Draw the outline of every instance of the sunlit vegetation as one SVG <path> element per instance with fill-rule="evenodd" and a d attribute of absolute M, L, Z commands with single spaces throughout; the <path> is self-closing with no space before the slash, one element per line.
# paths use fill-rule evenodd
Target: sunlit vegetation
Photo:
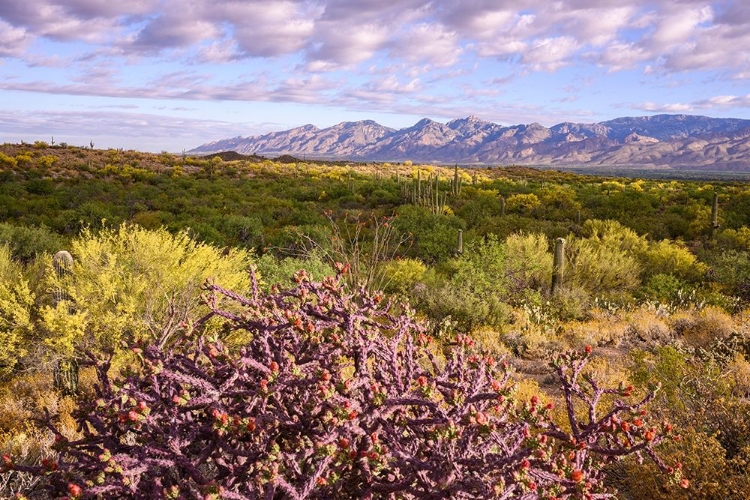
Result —
<path fill-rule="evenodd" d="M 738 182 L 694 182 L 596 177 L 518 167 L 473 169 L 411 164 L 312 163 L 288 158 L 281 162 L 257 157 L 234 160 L 37 144 L 0 145 L 0 452 L 31 468 L 56 457 L 53 436 L 36 420 L 46 408 L 58 416 L 55 426 L 69 441 L 81 436 L 79 403 L 67 393 L 91 401 L 98 373 L 84 366 L 88 355 L 111 356 L 111 375 L 141 373 L 145 363 L 138 349 L 184 344 L 181 333 L 218 306 L 204 303 L 200 296 L 207 279 L 240 294 L 283 294 L 300 286 L 299 270 L 316 283 L 339 271 L 344 291 L 395 303 L 408 303 L 419 330 L 434 339 L 434 352 L 442 357 L 459 335 L 510 365 L 519 406 L 533 394 L 557 402 L 548 417 L 565 428 L 564 400 L 549 362 L 561 353 L 592 347 L 587 371 L 603 384 L 640 398 L 659 383 L 662 387 L 649 406 L 649 419 L 671 422 L 680 438 L 657 448 L 668 467 L 681 466 L 680 476 L 658 473 L 658 465 L 628 458 L 605 464 L 602 488 L 620 490 L 622 498 L 745 499 L 750 490 L 750 185 Z M 235 357 L 255 338 L 246 328 L 228 328 L 216 317 L 201 324 L 201 333 Z M 0 497 L 41 488 L 43 478 L 8 469 L 0 475 Z M 73 263 L 63 271 L 52 256 L 65 249 Z M 552 257 L 557 238 L 565 239 L 562 265 Z M 343 378 L 351 376 L 345 360 L 331 359 Z M 230 300 L 224 310 L 239 314 L 247 305 Z M 552 291 L 552 274 L 561 270 L 562 282 Z M 332 482 L 319 491 L 338 492 Z M 407 309 L 394 304 L 398 315 Z"/>

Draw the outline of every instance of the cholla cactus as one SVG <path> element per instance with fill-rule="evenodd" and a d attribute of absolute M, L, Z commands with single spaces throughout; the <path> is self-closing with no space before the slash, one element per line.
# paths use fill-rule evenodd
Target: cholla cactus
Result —
<path fill-rule="evenodd" d="M 159 343 L 131 346 L 143 365 L 119 381 L 108 378 L 109 359 L 91 361 L 99 372 L 95 400 L 82 400 L 76 414 L 84 438 L 69 443 L 47 418 L 47 424 L 56 436 L 60 458 L 38 467 L 17 466 L 9 455 L 0 467 L 46 475 L 48 494 L 73 498 L 223 498 L 230 499 L 469 498 L 530 499 L 609 498 L 600 469 L 604 460 L 641 451 L 658 460 L 652 450 L 672 429 L 648 424 L 638 412 L 654 395 L 632 404 L 619 400 L 599 418 L 598 407 L 602 393 L 629 397 L 631 388 L 602 390 L 592 380 L 593 396 L 577 383 L 588 352 L 561 357 L 556 364 L 566 398 L 572 434 L 553 424 L 550 417 L 554 405 L 535 396 L 519 403 L 513 399 L 513 387 L 506 363 L 476 351 L 470 338 L 461 335 L 441 350 L 425 332 L 425 327 L 403 306 L 394 307 L 368 291 L 346 292 L 339 276 L 312 283 L 304 271 L 296 274 L 297 288 L 262 296 L 255 285 L 252 297 L 245 297 L 210 283 L 207 287 L 210 314 L 192 324 L 182 324 L 182 335 L 165 348 Z M 228 351 L 220 342 L 199 335 L 203 324 L 214 317 L 224 318 L 226 331 L 251 332 L 252 340 L 236 354 Z M 591 418 L 584 425 L 571 407 L 579 399 Z"/>

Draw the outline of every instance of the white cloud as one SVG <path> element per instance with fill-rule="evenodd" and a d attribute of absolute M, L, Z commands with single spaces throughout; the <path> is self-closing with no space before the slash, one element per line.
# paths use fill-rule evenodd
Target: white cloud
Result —
<path fill-rule="evenodd" d="M 443 26 L 434 24 L 421 23 L 412 27 L 394 43 L 394 47 L 391 52 L 393 55 L 411 62 L 425 62 L 436 67 L 444 67 L 456 64 L 463 50 L 459 44 L 459 38 L 456 32 L 446 30 Z"/>
<path fill-rule="evenodd" d="M 713 109 L 717 110 L 735 108 L 750 108 L 750 94 L 742 96 L 730 95 L 718 95 L 688 103 L 680 103 L 660 104 L 649 102 L 638 104 L 632 107 L 645 111 L 671 113 L 678 112 L 686 112 L 698 109 L 709 110 Z"/>
<path fill-rule="evenodd" d="M 742 96 L 728 95 L 723 95 L 713 96 L 704 100 L 696 102 L 696 106 L 702 108 L 735 108 L 740 107 L 745 108 L 750 107 L 750 94 Z"/>
<path fill-rule="evenodd" d="M 15 28 L 7 23 L 0 20 L 0 57 L 18 57 L 22 55 L 25 49 L 30 42 L 30 38 L 25 29 L 19 28 Z"/>
<path fill-rule="evenodd" d="M 635 13 L 635 8 L 631 6 L 619 6 L 614 8 L 590 8 L 579 10 L 574 10 L 567 14 L 568 19 L 563 22 L 568 25 L 567 33 L 574 34 L 580 43 L 598 47 L 618 38 L 618 31 L 629 27 L 631 20 Z"/>
<path fill-rule="evenodd" d="M 368 60 L 378 51 L 384 48 L 388 42 L 391 32 L 387 26 L 370 23 L 362 25 L 343 25 L 335 24 L 329 21 L 324 21 L 317 24 L 314 39 L 314 47 L 308 52 L 308 60 L 313 61 L 323 61 L 345 66 L 356 64 Z"/>
<path fill-rule="evenodd" d="M 625 43 L 618 42 L 607 45 L 601 52 L 593 54 L 593 58 L 601 65 L 607 68 L 611 72 L 630 69 L 643 62 L 649 60 L 650 56 L 647 50 L 634 43 Z"/>
<path fill-rule="evenodd" d="M 547 3 L 530 0 L 406 0 L 399 2 L 374 0 L 132 0 L 120 3 L 109 0 L 26 0 L 0 2 L 0 56 L 16 56 L 26 50 L 34 37 L 88 42 L 98 55 L 157 55 L 167 48 L 184 50 L 171 56 L 183 57 L 192 62 L 230 62 L 245 58 L 298 55 L 310 71 L 323 72 L 351 68 L 389 50 L 390 57 L 409 64 L 449 67 L 466 61 L 468 51 L 479 57 L 519 62 L 532 71 L 553 71 L 575 62 L 581 54 L 612 71 L 632 68 L 641 64 L 666 72 L 725 67 L 740 75 L 750 72 L 750 55 L 736 48 L 750 45 L 750 8 L 740 1 L 728 2 L 688 0 L 635 0 L 627 4 L 613 0 L 561 0 Z"/>
<path fill-rule="evenodd" d="M 650 40 L 651 43 L 662 47 L 670 47 L 676 44 L 684 42 L 695 34 L 695 30 L 699 24 L 710 21 L 713 17 L 712 7 L 690 8 L 681 7 L 678 3 L 662 15 L 657 24 L 656 30 Z"/>
<path fill-rule="evenodd" d="M 383 79 L 376 79 L 366 86 L 366 89 L 377 92 L 400 93 L 407 94 L 422 90 L 422 85 L 419 79 L 413 79 L 406 83 L 401 83 L 395 75 L 391 75 Z"/>
<path fill-rule="evenodd" d="M 95 43 L 103 43 L 110 39 L 112 34 L 119 31 L 120 21 L 117 19 L 121 16 L 136 16 L 153 12 L 157 5 L 157 0 L 136 0 L 125 2 L 114 2 L 103 0 L 25 0 L 21 1 L 0 1 L 0 17 L 12 26 L 25 29 L 30 35 L 62 40 L 79 40 Z"/>
<path fill-rule="evenodd" d="M 575 38 L 568 36 L 548 38 L 534 40 L 529 48 L 522 56 L 522 62 L 528 65 L 535 71 L 554 71 L 570 63 L 571 56 L 577 51 L 580 46 Z"/>
<path fill-rule="evenodd" d="M 219 100 L 248 100 L 328 103 L 356 93 L 357 102 L 392 102 L 403 106 L 403 101 L 428 98 L 433 89 L 440 89 L 437 100 L 454 91 L 481 107 L 496 90 L 469 84 L 472 73 L 487 81 L 496 74 L 514 77 L 510 91 L 532 72 L 555 72 L 575 64 L 602 78 L 618 78 L 614 71 L 643 71 L 653 89 L 668 80 L 705 80 L 706 75 L 691 72 L 706 71 L 727 84 L 711 94 L 741 94 L 742 80 L 750 79 L 750 29 L 750 6 L 740 0 L 631 0 L 559 0 L 548 2 L 533 0 L 406 0 L 397 2 L 378 0 L 135 0 L 120 3 L 110 0 L 0 0 L 0 58 L 22 58 L 31 70 L 5 82 L 5 87 L 44 93 Z M 176 76 L 155 80 L 151 87 L 129 82 L 132 75 L 152 75 L 158 64 L 195 69 L 187 80 L 179 83 Z M 686 111 L 686 107 L 719 106 L 723 109 L 744 105 L 743 97 L 721 101 L 707 99 L 701 102 L 662 104 L 644 102 L 643 110 Z M 206 64 L 225 63 L 211 80 L 195 78 Z M 43 67 L 56 67 L 55 77 L 45 80 Z M 643 98 L 658 101 L 658 96 Z"/>
<path fill-rule="evenodd" d="M 674 113 L 687 112 L 693 110 L 694 106 L 690 104 L 682 103 L 660 104 L 649 102 L 633 105 L 632 107 L 643 111 L 663 113 Z"/>
<path fill-rule="evenodd" d="M 270 2 L 253 1 L 249 2 L 227 2 L 224 6 L 219 6 L 210 14 L 213 18 L 232 24 L 234 28 L 234 36 L 242 53 L 248 56 L 261 57 L 270 57 L 293 53 L 301 50 L 308 46 L 315 27 L 316 19 L 320 14 L 319 9 L 306 6 L 303 2 L 287 1 Z"/>

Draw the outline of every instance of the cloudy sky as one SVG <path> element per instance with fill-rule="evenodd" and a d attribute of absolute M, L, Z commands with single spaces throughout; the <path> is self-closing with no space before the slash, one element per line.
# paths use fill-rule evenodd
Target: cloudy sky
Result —
<path fill-rule="evenodd" d="M 443 121 L 472 114 L 502 124 L 538 122 L 547 126 L 564 121 L 592 122 L 627 116 L 674 112 L 750 119 L 750 3 L 746 0 L 711 1 L 671 0 L 574 0 L 552 1 L 524 0 L 109 0 L 0 0 L 0 143 L 54 139 L 80 145 L 93 141 L 97 147 L 121 147 L 152 151 L 179 151 L 215 139 L 281 130 L 309 123 L 322 127 L 369 118 L 395 128 L 412 125 L 422 117 Z"/>

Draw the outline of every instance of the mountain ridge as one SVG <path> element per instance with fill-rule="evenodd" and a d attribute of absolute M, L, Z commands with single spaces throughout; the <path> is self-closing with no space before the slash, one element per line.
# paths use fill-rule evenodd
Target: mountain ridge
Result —
<path fill-rule="evenodd" d="M 623 117 L 596 123 L 561 122 L 549 128 L 536 123 L 505 126 L 483 120 L 474 115 L 441 123 L 425 117 L 410 127 L 395 129 L 383 126 L 372 120 L 344 122 L 322 129 L 310 124 L 283 131 L 248 137 L 239 136 L 207 143 L 188 151 L 192 154 L 208 154 L 223 151 L 270 156 L 281 155 L 362 161 L 412 161 L 443 163 L 600 166 L 610 165 L 750 171 L 750 120 L 689 115 L 663 115 Z"/>

